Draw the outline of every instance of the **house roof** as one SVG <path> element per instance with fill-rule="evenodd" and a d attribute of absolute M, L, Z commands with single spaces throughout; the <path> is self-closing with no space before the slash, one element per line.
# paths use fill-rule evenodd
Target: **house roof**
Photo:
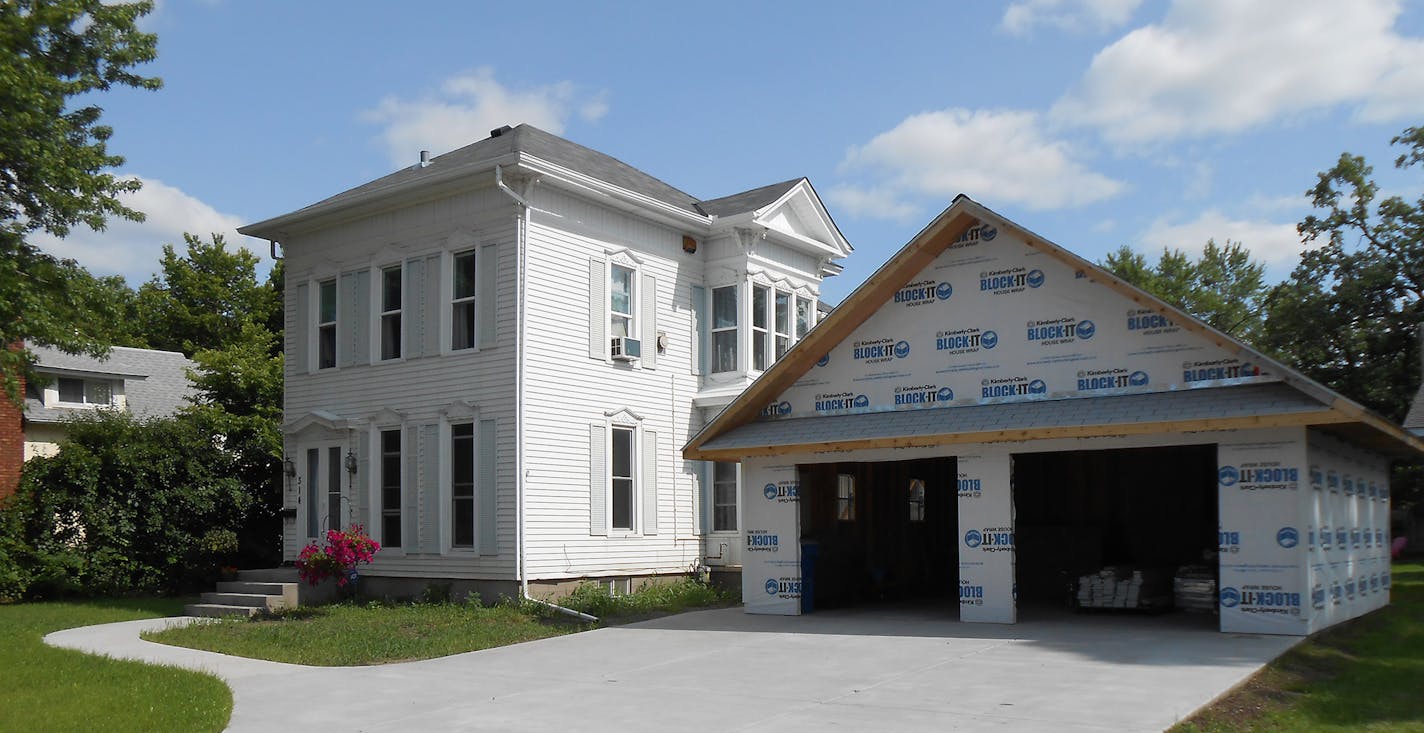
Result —
<path fill-rule="evenodd" d="M 239 228 L 245 235 L 277 240 L 285 235 L 284 228 L 320 216 L 360 205 L 410 188 L 433 185 L 493 169 L 499 163 L 513 164 L 524 156 L 557 166 L 665 205 L 696 219 L 710 223 L 713 219 L 753 211 L 776 201 L 805 178 L 797 178 L 720 198 L 702 201 L 616 158 L 526 124 L 494 130 L 490 137 L 433 158 L 424 166 L 416 164 L 314 203 L 296 211 Z M 844 240 L 837 229 L 833 236 Z"/>
<path fill-rule="evenodd" d="M 813 364 L 868 320 L 900 289 L 975 225 L 985 221 L 1018 233 L 1029 247 L 1058 260 L 1083 277 L 1116 291 L 1142 307 L 1158 312 L 1229 353 L 1272 368 L 1285 385 L 1324 410 L 1302 410 L 1299 402 L 1257 402 L 1258 426 L 1279 424 L 1288 417 L 1297 421 L 1309 413 L 1309 425 L 1351 424 L 1363 429 L 1348 429 L 1350 438 L 1394 455 L 1417 458 L 1424 453 L 1424 441 L 1371 411 L 1090 263 L 962 195 L 843 301 L 829 315 L 690 440 L 682 452 L 689 459 L 725 459 L 751 454 L 752 444 L 741 441 L 739 450 L 718 441 L 737 430 L 738 442 L 757 434 L 768 452 L 786 452 L 809 431 L 827 429 L 803 424 L 807 421 L 823 421 L 827 417 L 794 417 L 763 422 L 764 428 L 740 430 L 756 421 L 762 410 L 811 369 Z M 989 438 L 996 430 L 980 430 L 980 439 L 1017 440 L 1058 436 L 1066 425 L 1055 423 L 1082 406 L 1065 399 L 1062 406 L 1029 409 L 1011 405 L 961 406 L 899 411 L 892 414 L 970 412 L 967 417 L 943 416 L 889 419 L 870 413 L 841 416 L 871 432 L 897 426 L 912 428 L 917 420 L 936 420 L 941 428 L 978 414 L 979 424 L 992 425 L 984 416 L 1002 410 L 1014 417 L 1013 437 Z M 1095 409 L 1089 413 L 1115 429 L 1103 434 L 1120 434 L 1123 425 L 1150 424 L 1167 430 L 1173 421 L 1150 422 L 1143 414 Z M 847 447 L 865 447 L 864 437 L 846 433 L 844 441 Z M 1182 392 L 1189 401 L 1203 398 L 1205 389 Z M 817 449 L 841 448 L 840 441 L 819 441 Z M 931 433 L 939 444 L 954 440 L 945 433 Z M 880 445 L 899 445 L 895 437 L 882 436 Z M 1231 395 L 1244 398 L 1251 394 L 1233 386 Z M 1114 399 L 1097 397 L 1070 400 L 1075 403 Z M 1046 421 L 1030 426 L 1020 421 L 1032 418 Z M 1226 406 L 1209 400 L 1202 409 Z M 1228 411 L 1223 417 L 1248 418 Z M 902 435 L 922 442 L 926 436 Z M 1149 402 L 1130 402 L 1134 405 L 1156 404 Z M 1281 404 L 1290 408 L 1273 412 Z"/>
<path fill-rule="evenodd" d="M 1405 429 L 1417 435 L 1424 435 L 1424 385 L 1421 385 L 1415 396 L 1402 424 Z"/>
<path fill-rule="evenodd" d="M 123 381 L 127 408 L 138 417 L 170 416 L 189 403 L 195 392 L 186 373 L 196 365 L 181 353 L 125 347 L 113 347 L 105 360 L 83 355 L 69 354 L 50 347 L 28 345 L 29 350 L 36 356 L 35 371 L 46 375 L 103 378 Z M 38 399 L 27 398 L 24 417 L 28 422 L 47 423 L 61 422 L 75 413 L 73 408 L 46 406 Z"/>

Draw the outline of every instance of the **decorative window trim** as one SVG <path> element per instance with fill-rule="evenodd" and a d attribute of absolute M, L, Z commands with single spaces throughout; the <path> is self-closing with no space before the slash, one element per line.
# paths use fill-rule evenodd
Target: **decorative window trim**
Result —
<path fill-rule="evenodd" d="M 618 410 L 605 413 L 605 493 L 605 526 L 609 537 L 634 537 L 642 535 L 642 492 L 646 482 L 642 475 L 643 417 L 628 408 Z M 629 497 L 628 527 L 614 527 L 615 478 L 614 473 L 614 430 L 630 432 L 629 453 L 629 466 L 632 484 Z"/>
<path fill-rule="evenodd" d="M 741 301 L 750 299 L 750 293 L 745 294 L 740 282 L 713 287 L 708 289 L 709 305 L 708 309 L 709 319 L 708 337 L 709 361 L 709 374 L 728 374 L 741 372 L 744 354 L 741 320 L 744 312 L 748 310 Z M 733 301 L 736 305 L 738 312 L 734 314 L 732 321 L 733 325 L 719 327 L 717 319 L 717 292 L 726 288 L 733 288 Z M 718 352 L 716 348 L 717 334 L 731 332 L 735 349 L 734 362 L 729 369 L 719 368 Z"/>

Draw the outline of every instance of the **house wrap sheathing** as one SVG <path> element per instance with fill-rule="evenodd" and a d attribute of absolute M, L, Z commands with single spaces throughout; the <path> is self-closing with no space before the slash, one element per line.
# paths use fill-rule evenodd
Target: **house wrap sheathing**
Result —
<path fill-rule="evenodd" d="M 1384 606 L 1389 598 L 1389 470 L 1392 459 L 1417 460 L 1424 443 L 1377 415 L 961 196 L 685 446 L 685 458 L 742 462 L 743 594 L 748 613 L 799 614 L 832 591 L 880 596 L 929 589 L 957 602 L 963 621 L 1013 623 L 1031 581 L 1052 599 L 1054 581 L 1092 570 L 1072 565 L 1137 558 L 1174 567 L 1205 562 L 1215 570 L 1221 631 L 1303 635 Z"/>

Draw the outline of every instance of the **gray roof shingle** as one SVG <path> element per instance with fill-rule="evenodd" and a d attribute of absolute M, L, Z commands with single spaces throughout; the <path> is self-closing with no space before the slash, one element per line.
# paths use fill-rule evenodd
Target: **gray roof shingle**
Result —
<path fill-rule="evenodd" d="M 35 371 L 42 374 L 53 374 L 106 376 L 122 380 L 128 409 L 136 416 L 151 417 L 171 415 L 188 404 L 195 391 L 187 375 L 187 370 L 197 367 L 181 353 L 124 347 L 113 347 L 107 359 L 101 360 L 89 356 L 68 354 L 53 348 L 29 345 L 37 359 Z M 38 399 L 26 398 L 25 419 L 31 422 L 57 423 L 74 414 L 76 408 L 46 406 Z"/>
<path fill-rule="evenodd" d="M 700 209 L 709 216 L 724 217 L 756 210 L 774 202 L 783 196 L 804 178 L 796 178 L 724 197 L 701 202 Z"/>
<path fill-rule="evenodd" d="M 701 448 L 708 451 L 802 445 L 906 437 L 1092 425 L 1106 426 L 1169 421 L 1273 415 L 1320 411 L 1328 406 L 1283 383 L 1264 384 L 1124 395 L 806 417 L 756 421 L 739 426 L 707 442 Z"/>

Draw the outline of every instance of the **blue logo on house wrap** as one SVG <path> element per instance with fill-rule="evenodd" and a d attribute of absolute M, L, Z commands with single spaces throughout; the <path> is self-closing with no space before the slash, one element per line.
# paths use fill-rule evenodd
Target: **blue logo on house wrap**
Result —
<path fill-rule="evenodd" d="M 1299 531 L 1292 527 L 1283 527 L 1276 533 L 1276 540 L 1281 547 L 1286 548 L 1295 548 L 1299 543 Z"/>
<path fill-rule="evenodd" d="M 1047 390 L 1046 383 L 1041 379 L 1034 379 L 1028 383 L 1027 387 L 1029 394 L 1044 394 Z"/>
<path fill-rule="evenodd" d="M 1027 274 L 1026 283 L 1032 288 L 1039 288 L 1045 281 L 1045 275 L 1042 270 L 1034 269 Z"/>
<path fill-rule="evenodd" d="M 1225 587 L 1220 592 L 1220 605 L 1226 608 L 1232 608 L 1237 606 L 1240 602 L 1240 593 L 1236 588 L 1230 587 Z"/>
<path fill-rule="evenodd" d="M 764 585 L 765 592 L 769 595 L 777 595 L 779 589 L 779 585 L 777 579 L 767 579 Z"/>
<path fill-rule="evenodd" d="M 821 367 L 826 366 L 829 362 L 829 354 L 825 354 L 816 362 L 816 366 Z"/>
<path fill-rule="evenodd" d="M 1219 483 L 1224 486 L 1232 486 L 1236 484 L 1239 478 L 1239 474 L 1236 468 L 1231 466 L 1220 467 L 1218 474 Z"/>
<path fill-rule="evenodd" d="M 938 392 L 936 397 L 938 402 L 946 402 L 953 401 L 954 397 L 954 394 L 952 389 L 948 387 L 943 387 Z"/>
<path fill-rule="evenodd" d="M 964 540 L 966 547 L 975 548 L 979 547 L 982 542 L 982 534 L 977 530 L 970 530 L 965 533 Z"/>
<path fill-rule="evenodd" d="M 767 484 L 764 488 L 764 496 L 769 500 L 775 500 L 779 494 L 775 484 Z"/>
<path fill-rule="evenodd" d="M 1145 386 L 1149 384 L 1150 380 L 1150 376 L 1144 371 L 1139 370 L 1133 372 L 1129 377 L 1129 385 L 1134 386 Z"/>
<path fill-rule="evenodd" d="M 953 290 L 952 285 L 948 282 L 941 282 L 936 287 L 935 293 L 938 300 L 947 300 L 952 296 Z"/>
<path fill-rule="evenodd" d="M 992 241 L 997 235 L 997 229 L 993 226 L 989 224 L 982 224 L 979 228 L 978 236 L 981 241 Z"/>
<path fill-rule="evenodd" d="M 992 330 L 985 330 L 980 337 L 980 345 L 987 349 L 992 349 L 998 344 L 998 337 L 996 332 Z"/>
<path fill-rule="evenodd" d="M 894 346 L 894 354 L 896 358 L 906 358 L 910 353 L 910 346 L 908 342 L 904 340 L 900 340 Z"/>
<path fill-rule="evenodd" d="M 867 396 L 863 394 L 859 394 L 854 397 L 853 406 L 855 408 L 863 408 L 869 406 L 869 400 Z"/>
<path fill-rule="evenodd" d="M 1095 332 L 1095 324 L 1089 320 L 1082 320 L 1077 322 L 1076 327 L 1076 336 L 1080 339 L 1091 339 Z"/>

